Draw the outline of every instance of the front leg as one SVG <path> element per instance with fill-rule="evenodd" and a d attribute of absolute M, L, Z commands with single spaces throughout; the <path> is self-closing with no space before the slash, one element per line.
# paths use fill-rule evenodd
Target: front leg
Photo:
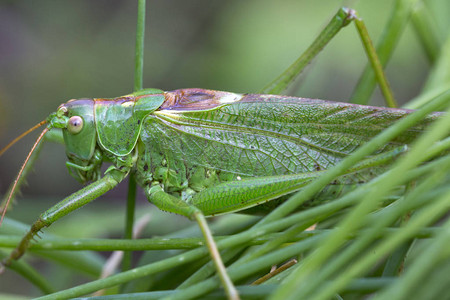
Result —
<path fill-rule="evenodd" d="M 72 194 L 43 213 L 35 223 L 31 227 L 28 233 L 23 238 L 17 247 L 14 249 L 9 258 L 5 259 L 0 265 L 0 272 L 3 268 L 1 265 L 5 266 L 9 266 L 13 260 L 19 259 L 25 252 L 29 246 L 30 242 L 37 233 L 44 227 L 48 227 L 54 222 L 75 210 L 94 200 L 113 188 L 127 176 L 128 172 L 125 172 L 117 170 L 112 170 L 105 175 L 105 176 L 80 190 Z"/>
<path fill-rule="evenodd" d="M 146 188 L 145 191 L 149 201 L 156 205 L 160 209 L 166 211 L 171 212 L 185 216 L 192 220 L 196 220 L 206 241 L 206 244 L 216 267 L 218 273 L 229 299 L 240 299 L 237 291 L 228 275 L 210 230 L 203 214 L 199 209 L 194 206 L 187 203 L 181 199 L 175 197 L 163 191 L 159 184 L 151 187 Z"/>

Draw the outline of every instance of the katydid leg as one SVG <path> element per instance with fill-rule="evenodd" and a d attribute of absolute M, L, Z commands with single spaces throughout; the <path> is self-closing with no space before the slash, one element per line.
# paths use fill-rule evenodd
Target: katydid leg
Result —
<path fill-rule="evenodd" d="M 204 190 L 193 196 L 189 203 L 200 209 L 207 216 L 239 211 L 276 199 L 280 197 L 297 191 L 327 171 L 312 172 L 289 175 L 281 175 L 250 178 L 236 181 L 230 181 L 222 183 Z M 339 178 L 337 184 L 350 185 L 361 182 L 360 178 L 364 179 L 364 172 L 371 172 L 380 173 L 384 170 L 383 165 L 387 164 L 407 150 L 407 146 L 402 146 L 389 151 L 385 152 L 366 158 L 347 171 L 344 175 Z"/>
<path fill-rule="evenodd" d="M 199 209 L 194 206 L 187 203 L 179 198 L 173 196 L 163 191 L 159 184 L 145 189 L 148 200 L 162 210 L 179 214 L 187 217 L 192 220 L 196 220 L 201 230 L 206 242 L 208 249 L 216 267 L 217 271 L 226 293 L 229 299 L 240 299 L 237 291 L 227 273 L 214 239 L 203 214 Z"/>
<path fill-rule="evenodd" d="M 105 175 L 105 176 L 80 190 L 72 194 L 55 205 L 43 213 L 35 223 L 33 224 L 28 232 L 21 241 L 18 246 L 14 249 L 9 258 L 5 259 L 1 264 L 7 266 L 12 262 L 10 261 L 19 259 L 25 252 L 29 246 L 30 242 L 33 238 L 42 228 L 50 226 L 51 224 L 73 211 L 89 203 L 113 188 L 126 177 L 128 172 L 124 172 L 117 170 L 112 170 Z"/>
<path fill-rule="evenodd" d="M 349 24 L 354 18 L 353 11 L 347 9 L 341 8 L 313 42 L 301 56 L 279 76 L 260 91 L 261 94 L 280 94 L 287 89 L 287 88 L 303 70 L 341 29 Z"/>
<path fill-rule="evenodd" d="M 288 88 L 288 87 L 304 69 L 319 53 L 341 29 L 345 27 L 353 21 L 354 22 L 366 53 L 368 57 L 373 70 L 376 75 L 376 79 L 389 107 L 397 107 L 396 103 L 392 94 L 376 51 L 368 34 L 365 26 L 363 22 L 357 15 L 356 11 L 344 7 L 339 9 L 327 26 L 323 29 L 319 35 L 301 56 L 279 76 L 260 91 L 263 94 L 280 94 Z"/>

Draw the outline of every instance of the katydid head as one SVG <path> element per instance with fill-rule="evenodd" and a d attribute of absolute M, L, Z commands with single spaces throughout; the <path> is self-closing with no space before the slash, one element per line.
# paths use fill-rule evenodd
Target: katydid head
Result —
<path fill-rule="evenodd" d="M 72 176 L 78 180 L 84 182 L 95 179 L 99 170 L 99 165 L 93 162 L 96 143 L 96 132 L 94 118 L 94 105 L 95 101 L 91 99 L 78 99 L 76 100 L 71 100 L 64 104 L 60 105 L 56 113 L 53 113 L 48 119 L 50 126 L 62 129 L 67 156 L 69 160 L 67 165 Z"/>

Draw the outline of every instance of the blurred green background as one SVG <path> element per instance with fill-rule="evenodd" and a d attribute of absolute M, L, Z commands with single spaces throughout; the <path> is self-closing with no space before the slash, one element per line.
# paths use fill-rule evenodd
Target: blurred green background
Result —
<path fill-rule="evenodd" d="M 366 23 L 372 39 L 376 42 L 389 16 L 394 0 L 342 2 L 338 1 L 262 0 L 209 0 L 177 1 L 158 0 L 147 2 L 147 16 L 144 77 L 144 86 L 169 90 L 181 88 L 196 87 L 245 93 L 256 93 L 286 68 L 305 50 L 341 5 L 349 5 L 357 10 Z M 0 1 L 0 147 L 4 146 L 17 135 L 45 118 L 62 103 L 74 98 L 89 97 L 115 97 L 132 92 L 133 85 L 136 1 L 101 0 L 53 1 L 4 1 Z M 350 98 L 353 88 L 367 61 L 355 29 L 352 24 L 342 31 L 307 69 L 291 93 L 298 96 L 343 101 Z M 46 144 L 34 172 L 29 176 L 28 185 L 22 189 L 23 195 L 10 216 L 19 216 L 23 213 L 28 213 L 27 221 L 31 221 L 48 206 L 79 188 L 80 184 L 68 175 L 65 165 L 65 154 L 62 146 Z M 401 102 L 407 101 L 419 93 L 430 68 L 425 55 L 409 25 L 387 68 L 387 75 L 397 99 Z M 0 194 L 4 194 L 9 184 L 13 181 L 37 134 L 33 133 L 0 158 Z M 440 32 L 445 32 L 448 27 L 449 4 L 444 0 L 426 1 L 434 12 Z M 126 196 L 126 182 L 109 194 L 109 198 L 120 199 Z M 372 104 L 382 105 L 382 99 L 377 89 Z M 117 202 L 117 211 L 124 208 L 124 202 Z M 140 202 L 146 202 L 139 191 Z M 86 210 L 76 214 L 88 214 Z"/>

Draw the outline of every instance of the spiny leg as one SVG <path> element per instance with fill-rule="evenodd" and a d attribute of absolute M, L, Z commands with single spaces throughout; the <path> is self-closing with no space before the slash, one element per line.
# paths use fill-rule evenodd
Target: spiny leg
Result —
<path fill-rule="evenodd" d="M 42 214 L 36 222 L 31 227 L 29 231 L 22 239 L 18 246 L 14 249 L 9 258 L 5 259 L 1 264 L 0 271 L 6 266 L 10 265 L 11 261 L 19 259 L 25 252 L 29 246 L 30 242 L 33 238 L 44 227 L 48 227 L 54 222 L 75 210 L 94 200 L 113 188 L 126 177 L 127 173 L 117 170 L 112 170 L 105 175 L 105 176 L 80 190 L 72 194 L 55 205 Z"/>
<path fill-rule="evenodd" d="M 286 90 L 287 88 L 310 62 L 343 27 L 347 26 L 350 22 L 354 21 L 356 27 L 367 55 L 376 75 L 376 78 L 379 84 L 388 106 L 393 107 L 397 106 L 393 97 L 377 54 L 375 49 L 368 35 L 367 30 L 362 20 L 357 16 L 356 11 L 346 8 L 341 8 L 313 42 L 301 56 L 287 69 L 283 73 L 261 90 L 262 94 L 279 94 Z"/>

